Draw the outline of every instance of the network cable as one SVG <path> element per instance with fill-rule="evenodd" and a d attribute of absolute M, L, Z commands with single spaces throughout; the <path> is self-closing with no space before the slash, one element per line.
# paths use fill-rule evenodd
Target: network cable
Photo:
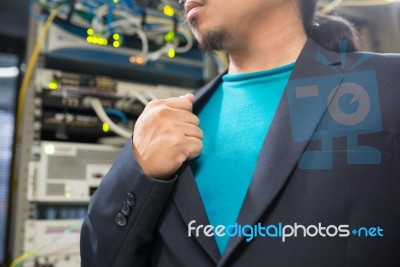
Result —
<path fill-rule="evenodd" d="M 166 0 L 161 1 L 161 6 L 157 9 L 144 6 L 139 6 L 136 2 L 127 0 L 105 0 L 101 1 L 93 0 L 77 0 L 72 2 L 64 0 L 37 0 L 37 4 L 44 10 L 51 10 L 61 5 L 65 5 L 68 7 L 60 13 L 59 17 L 77 26 L 89 29 L 104 40 L 108 39 L 114 34 L 118 34 L 118 36 L 134 36 L 138 37 L 141 43 L 141 49 L 140 53 L 135 53 L 132 48 L 118 49 L 125 52 L 130 52 L 140 59 L 137 64 L 144 64 L 149 60 L 154 61 L 165 55 L 171 58 L 175 57 L 175 53 L 184 53 L 188 51 L 192 48 L 194 43 L 192 34 L 189 26 L 179 22 L 183 16 L 182 7 L 176 1 Z M 157 49 L 150 51 L 149 46 L 150 41 L 159 45 Z M 34 17 L 40 18 L 41 17 L 33 12 Z M 120 42 L 117 42 L 116 48 L 120 46 Z M 108 42 L 102 41 L 103 44 Z"/>
<path fill-rule="evenodd" d="M 25 253 L 18 257 L 11 263 L 9 267 L 17 267 L 22 266 L 22 264 L 30 258 L 49 247 L 77 229 L 80 229 L 83 222 L 84 221 L 79 221 L 79 223 L 77 223 L 67 228 L 63 233 L 51 240 L 45 243 L 31 249 Z"/>

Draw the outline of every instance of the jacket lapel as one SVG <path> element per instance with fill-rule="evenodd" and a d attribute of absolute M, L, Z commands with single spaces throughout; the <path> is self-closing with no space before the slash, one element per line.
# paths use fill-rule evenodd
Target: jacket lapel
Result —
<path fill-rule="evenodd" d="M 220 74 L 216 77 L 209 83 L 203 87 L 197 90 L 193 93 L 195 95 L 194 110 L 194 114 L 200 108 L 203 103 L 211 94 L 218 86 L 221 80 L 223 75 L 227 73 L 227 71 L 223 72 L 225 73 Z"/>
<path fill-rule="evenodd" d="M 174 202 L 185 224 L 188 225 L 192 220 L 196 220 L 194 226 L 210 224 L 196 184 L 194 178 L 192 171 L 189 165 L 186 162 L 179 171 L 179 179 L 173 193 Z M 217 264 L 221 256 L 214 238 L 205 236 L 201 230 L 200 234 L 197 238 L 192 232 L 192 235 L 210 257 Z M 219 84 L 222 74 L 202 88 L 199 89 L 194 92 L 195 97 L 194 110 L 198 109 L 201 104 L 214 90 Z"/>
<path fill-rule="evenodd" d="M 255 171 L 237 221 L 238 224 L 256 224 L 262 215 L 266 211 L 285 184 L 296 166 L 301 155 L 309 141 L 299 142 L 293 142 L 288 99 L 288 94 L 297 80 L 328 75 L 334 75 L 335 85 L 340 85 L 344 76 L 333 67 L 340 64 L 340 56 L 336 53 L 325 50 L 309 39 L 305 46 L 296 63 L 288 84 L 279 104 L 275 115 L 262 146 Z M 186 162 L 180 170 L 180 177 L 177 183 L 173 197 L 174 202 L 184 222 L 187 226 L 192 220 L 196 220 L 196 225 L 208 225 L 209 222 L 191 169 Z M 214 238 L 208 237 L 200 233 L 200 237 L 194 237 L 203 249 L 218 266 L 223 266 L 238 246 L 243 241 L 245 237 L 231 237 L 225 252 L 221 257 Z M 302 115 L 309 119 L 302 133 L 306 141 L 310 139 L 326 111 L 326 107 L 316 110 L 311 106 L 301 110 Z M 194 92 L 195 98 L 194 109 L 195 113 L 217 87 L 223 74 L 221 74 L 204 87 Z M 316 62 L 316 57 L 319 53 L 332 60 L 330 65 Z M 295 103 L 291 103 L 291 107 L 298 108 Z"/>
<path fill-rule="evenodd" d="M 296 167 L 300 158 L 309 141 L 299 142 L 293 142 L 290 112 L 288 100 L 288 95 L 298 80 L 329 75 L 333 77 L 335 85 L 339 86 L 344 76 L 333 67 L 338 64 L 338 54 L 324 50 L 310 39 L 306 44 L 296 63 L 289 81 L 278 107 L 275 115 L 261 149 L 254 174 L 240 212 L 238 218 L 237 223 L 243 225 L 247 224 L 252 225 L 257 224 L 261 216 L 270 206 L 273 201 L 284 186 L 293 171 Z M 307 108 L 301 107 L 301 116 L 308 119 L 302 133 L 304 140 L 309 140 L 315 131 L 327 108 L 326 106 L 317 110 L 312 105 Z M 230 238 L 230 240 L 218 266 L 223 266 L 241 242 L 244 242 L 244 237 L 239 237 L 235 236 Z M 320 63 L 315 60 L 316 56 L 321 54 L 328 57 L 332 63 L 328 66 Z M 295 103 L 290 103 L 291 107 L 295 110 L 299 110 Z"/>

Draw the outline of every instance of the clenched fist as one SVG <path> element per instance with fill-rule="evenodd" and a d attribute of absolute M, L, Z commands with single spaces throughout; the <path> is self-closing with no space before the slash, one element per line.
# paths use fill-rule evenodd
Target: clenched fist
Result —
<path fill-rule="evenodd" d="M 169 179 L 179 169 L 186 160 L 196 158 L 200 153 L 203 146 L 202 141 L 203 133 L 199 127 L 199 119 L 192 112 L 194 97 L 191 93 L 184 96 L 174 98 L 155 100 L 151 101 L 146 107 L 138 119 L 135 126 L 133 137 L 133 148 L 137 161 L 146 175 L 159 179 Z"/>

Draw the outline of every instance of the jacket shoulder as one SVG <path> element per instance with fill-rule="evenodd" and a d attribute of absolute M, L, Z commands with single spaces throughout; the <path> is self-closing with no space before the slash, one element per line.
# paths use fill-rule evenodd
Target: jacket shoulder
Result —
<path fill-rule="evenodd" d="M 377 63 L 381 64 L 400 65 L 400 54 L 394 53 L 382 53 L 362 52 L 357 52 L 353 53 L 350 53 L 348 57 L 352 58 L 353 59 L 368 58 L 367 62 L 373 63 L 377 64 Z"/>

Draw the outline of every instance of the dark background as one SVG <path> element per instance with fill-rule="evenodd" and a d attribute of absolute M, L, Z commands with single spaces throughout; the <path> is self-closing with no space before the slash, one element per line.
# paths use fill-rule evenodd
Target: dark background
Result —
<path fill-rule="evenodd" d="M 29 4 L 29 0 L 0 0 L 0 52 L 21 55 L 24 53 L 25 47 L 25 41 L 27 33 L 28 23 Z"/>

